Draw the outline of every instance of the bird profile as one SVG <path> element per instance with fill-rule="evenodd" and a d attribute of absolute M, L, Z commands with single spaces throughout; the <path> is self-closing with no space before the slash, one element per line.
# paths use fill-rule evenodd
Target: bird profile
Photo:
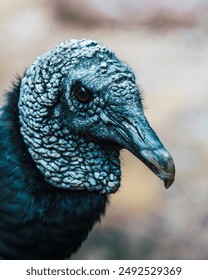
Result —
<path fill-rule="evenodd" d="M 0 259 L 62 259 L 67 258 L 76 251 L 87 237 L 94 224 L 100 220 L 105 211 L 109 194 L 115 193 L 120 186 L 121 173 L 119 156 L 121 149 L 127 149 L 145 164 L 164 182 L 166 189 L 174 182 L 175 170 L 173 159 L 150 126 L 144 114 L 140 91 L 136 83 L 135 75 L 129 67 L 118 59 L 112 51 L 93 40 L 67 40 L 37 58 L 8 93 L 6 103 L 1 110 L 0 123 Z"/>

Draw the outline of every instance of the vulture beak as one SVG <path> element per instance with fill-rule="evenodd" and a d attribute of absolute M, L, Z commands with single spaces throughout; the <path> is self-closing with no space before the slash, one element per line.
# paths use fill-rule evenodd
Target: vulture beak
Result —
<path fill-rule="evenodd" d="M 143 112 L 134 114 L 132 107 L 132 111 L 128 118 L 122 118 L 120 122 L 111 119 L 111 124 L 113 124 L 115 136 L 114 139 L 118 143 L 124 148 L 128 149 L 132 153 L 138 158 L 155 173 L 158 177 L 164 181 L 165 189 L 169 188 L 172 184 L 174 180 L 175 174 L 175 167 L 174 162 L 170 154 L 165 148 L 154 131 L 149 124 Z"/>

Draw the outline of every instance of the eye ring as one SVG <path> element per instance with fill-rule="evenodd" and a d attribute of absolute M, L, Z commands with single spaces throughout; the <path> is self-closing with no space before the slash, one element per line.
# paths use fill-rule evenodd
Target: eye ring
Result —
<path fill-rule="evenodd" d="M 75 85 L 73 89 L 73 93 L 75 97 L 79 102 L 83 103 L 87 103 L 92 100 L 92 96 L 91 92 L 84 87 L 85 86 L 79 85 Z"/>

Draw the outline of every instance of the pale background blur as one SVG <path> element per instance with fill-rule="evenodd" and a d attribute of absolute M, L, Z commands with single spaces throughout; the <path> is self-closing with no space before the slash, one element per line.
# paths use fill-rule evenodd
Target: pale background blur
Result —
<path fill-rule="evenodd" d="M 0 104 L 3 102 L 4 94 L 14 80 L 17 74 L 23 75 L 24 71 L 34 60 L 37 56 L 53 47 L 63 40 L 68 40 L 72 38 L 89 38 L 94 39 L 114 50 L 119 58 L 129 64 L 134 70 L 145 97 L 146 115 L 152 126 L 174 158 L 177 172 L 175 184 L 168 190 L 164 190 L 162 182 L 131 154 L 125 151 L 122 152 L 122 166 L 123 172 L 122 185 L 119 191 L 111 197 L 111 202 L 106 214 L 101 223 L 96 226 L 82 247 L 72 258 L 79 259 L 208 259 L 208 137 L 208 1 L 198 0 L 181 1 L 177 0 L 107 0 L 103 1 L 97 0 L 62 0 L 56 1 L 42 0 L 38 1 L 26 0 L 1 0 L 0 8 Z"/>

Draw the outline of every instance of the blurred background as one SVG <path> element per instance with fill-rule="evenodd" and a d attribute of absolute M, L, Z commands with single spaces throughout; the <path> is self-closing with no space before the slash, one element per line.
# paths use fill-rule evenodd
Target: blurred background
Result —
<path fill-rule="evenodd" d="M 37 56 L 50 49 L 62 41 L 74 38 L 89 38 L 94 39 L 115 51 L 118 57 L 127 63 L 134 70 L 145 97 L 146 116 L 154 129 L 175 160 L 176 168 L 176 181 L 170 189 L 165 190 L 162 181 L 126 150 L 121 153 L 122 164 L 122 186 L 116 194 L 111 196 L 111 202 L 106 214 L 101 223 L 97 225 L 81 248 L 72 258 L 77 259 L 208 259 L 208 124 L 208 0 L 191 0 L 187 1 L 171 0 L 107 0 L 103 1 L 95 0 L 61 0 L 57 1 L 42 0 L 38 1 L 26 0 L 2 0 L 0 5 L 0 104 L 3 104 L 4 94 L 14 80 L 17 74 L 22 75 L 24 71 L 34 60 Z"/>

